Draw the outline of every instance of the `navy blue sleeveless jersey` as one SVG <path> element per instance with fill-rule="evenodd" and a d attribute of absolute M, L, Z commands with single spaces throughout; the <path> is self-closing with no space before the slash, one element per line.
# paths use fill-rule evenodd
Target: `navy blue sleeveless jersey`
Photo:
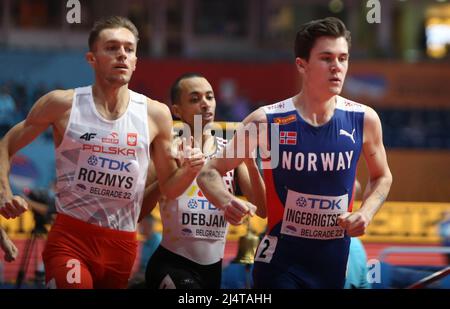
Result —
<path fill-rule="evenodd" d="M 268 229 L 266 235 L 261 242 L 256 253 L 254 275 L 255 287 L 264 288 L 342 288 L 344 283 L 350 240 L 343 229 L 336 224 L 338 216 L 351 210 L 352 206 L 357 163 L 361 152 L 363 140 L 364 106 L 336 95 L 336 107 L 332 118 L 324 125 L 317 127 L 308 124 L 300 115 L 294 106 L 292 98 L 263 108 L 266 114 L 269 127 L 269 142 L 273 150 L 274 143 L 278 143 L 279 150 L 272 154 L 271 161 L 265 160 L 264 165 L 272 163 L 272 168 L 264 169 L 264 177 L 267 195 Z M 278 124 L 277 129 L 270 124 Z M 278 161 L 273 157 L 278 153 Z"/>

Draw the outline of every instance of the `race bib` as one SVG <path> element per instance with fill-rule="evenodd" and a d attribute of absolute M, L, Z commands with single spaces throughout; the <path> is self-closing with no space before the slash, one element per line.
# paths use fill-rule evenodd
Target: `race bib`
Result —
<path fill-rule="evenodd" d="M 135 198 L 137 183 L 137 161 L 135 160 L 118 159 L 104 154 L 94 154 L 88 151 L 81 151 L 79 157 L 73 183 L 73 190 L 80 193 L 114 200 L 132 200 Z"/>
<path fill-rule="evenodd" d="M 282 234 L 298 237 L 322 240 L 344 238 L 344 229 L 337 224 L 337 218 L 342 214 L 346 213 L 348 208 L 348 195 L 336 196 L 324 196 L 300 193 L 289 190 L 286 201 L 281 231 Z"/>
<path fill-rule="evenodd" d="M 261 262 L 270 263 L 273 257 L 277 245 L 278 239 L 276 236 L 265 235 L 263 239 L 261 241 L 258 247 L 257 251 L 255 255 L 255 261 Z"/>
<path fill-rule="evenodd" d="M 222 211 L 209 202 L 206 198 L 197 196 L 190 196 L 183 195 L 178 199 L 179 206 L 178 210 L 179 234 L 182 237 L 188 237 L 215 240 L 225 240 L 227 232 L 228 226 L 227 222 Z"/>

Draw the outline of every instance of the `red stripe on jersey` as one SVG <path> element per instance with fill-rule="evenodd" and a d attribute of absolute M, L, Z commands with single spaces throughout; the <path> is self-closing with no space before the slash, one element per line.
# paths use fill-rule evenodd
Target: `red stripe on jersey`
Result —
<path fill-rule="evenodd" d="M 287 131 L 287 137 L 295 137 L 296 139 L 297 135 L 297 132 L 293 131 Z"/>
<path fill-rule="evenodd" d="M 286 140 L 286 144 L 291 145 L 295 145 L 296 143 L 296 138 L 287 138 Z"/>
<path fill-rule="evenodd" d="M 356 179 L 355 179 L 353 187 L 352 197 L 349 203 L 348 208 L 348 212 L 352 212 L 353 204 L 354 199 L 356 191 L 356 187 L 355 185 L 356 183 Z"/>
<path fill-rule="evenodd" d="M 267 235 L 271 231 L 276 224 L 282 221 L 284 212 L 284 207 L 280 200 L 274 184 L 273 178 L 273 174 L 271 169 L 263 169 L 264 182 L 266 187 L 267 213 L 268 223 L 268 227 L 266 233 Z"/>

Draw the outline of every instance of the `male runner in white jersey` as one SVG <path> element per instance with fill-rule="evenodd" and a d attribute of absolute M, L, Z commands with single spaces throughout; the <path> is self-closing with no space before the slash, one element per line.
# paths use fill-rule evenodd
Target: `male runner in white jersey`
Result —
<path fill-rule="evenodd" d="M 46 273 L 46 281 L 49 287 L 64 288 L 125 288 L 136 256 L 136 226 L 141 207 L 150 156 L 155 163 L 161 191 L 171 199 L 181 194 L 202 165 L 178 168 L 170 153 L 172 124 L 170 112 L 167 106 L 128 89 L 128 84 L 135 69 L 137 60 L 136 53 L 138 34 L 136 27 L 126 18 L 114 16 L 98 21 L 91 30 L 86 58 L 95 73 L 95 82 L 92 86 L 68 90 L 56 90 L 45 95 L 36 102 L 25 120 L 13 127 L 1 141 L 0 154 L 0 181 L 1 213 L 10 217 L 16 216 L 27 207 L 22 198 L 12 195 L 8 178 L 11 157 L 19 150 L 31 142 L 48 127 L 52 125 L 56 154 L 56 169 L 57 175 L 56 198 L 57 218 L 49 234 L 43 256 Z"/>
<path fill-rule="evenodd" d="M 160 245 L 148 263 L 146 273 L 146 283 L 149 288 L 174 288 L 183 289 L 206 288 L 219 289 L 221 282 L 222 261 L 228 227 L 222 211 L 218 209 L 205 198 L 197 186 L 194 174 L 189 185 L 182 195 L 175 199 L 167 197 L 159 192 L 157 185 L 144 199 L 142 215 L 149 212 L 155 205 L 158 197 L 163 227 L 163 237 Z M 181 76 L 175 81 L 171 89 L 171 99 L 173 106 L 173 114 L 179 118 L 188 126 L 191 133 L 195 131 L 194 125 L 198 125 L 200 130 L 203 134 L 194 135 L 197 140 L 192 139 L 194 144 L 199 145 L 208 159 L 216 156 L 226 144 L 226 140 L 204 128 L 214 121 L 216 103 L 212 87 L 205 77 L 197 73 L 189 73 Z M 234 183 L 235 179 L 247 199 L 258 206 L 256 214 L 265 218 L 265 188 L 255 160 L 249 159 L 222 176 L 222 181 L 230 193 L 234 193 Z M 190 153 L 190 145 L 181 150 Z M 200 117 L 202 121 L 194 122 L 195 116 Z"/>
<path fill-rule="evenodd" d="M 301 92 L 290 98 L 261 108 L 250 114 L 243 122 L 245 126 L 260 129 L 259 134 L 267 134 L 266 138 L 235 138 L 229 144 L 235 149 L 244 144 L 252 152 L 251 146 L 268 140 L 270 147 L 270 157 L 265 157 L 266 168 L 264 173 L 267 195 L 268 228 L 255 256 L 253 276 L 256 288 L 342 288 L 344 284 L 350 237 L 363 235 L 367 227 L 387 197 L 392 181 L 382 137 L 381 122 L 376 112 L 371 108 L 339 96 L 347 73 L 350 41 L 350 33 L 339 19 L 331 17 L 303 24 L 297 33 L 295 44 L 295 63 L 302 82 Z M 243 157 L 226 157 L 211 159 L 205 166 L 196 179 L 206 197 L 234 221 L 238 222 L 249 212 L 248 205 L 241 202 L 224 188 L 220 176 L 232 169 L 243 161 Z M 352 212 L 353 196 L 357 162 L 362 152 L 367 164 L 370 178 L 363 197 L 361 208 Z M 237 137 L 246 136 L 238 132 Z"/>

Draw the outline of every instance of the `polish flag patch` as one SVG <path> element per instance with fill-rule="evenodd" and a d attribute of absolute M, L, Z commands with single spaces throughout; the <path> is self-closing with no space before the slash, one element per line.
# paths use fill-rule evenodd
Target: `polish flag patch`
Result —
<path fill-rule="evenodd" d="M 128 133 L 127 136 L 127 145 L 130 146 L 137 146 L 137 133 Z"/>
<path fill-rule="evenodd" d="M 297 143 L 297 132 L 295 131 L 280 131 L 280 144 L 283 145 L 296 145 Z"/>

